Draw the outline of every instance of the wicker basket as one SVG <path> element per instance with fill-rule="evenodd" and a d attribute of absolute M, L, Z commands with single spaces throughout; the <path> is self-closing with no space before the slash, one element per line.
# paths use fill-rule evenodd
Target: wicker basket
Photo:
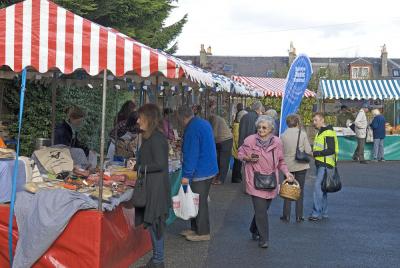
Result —
<path fill-rule="evenodd" d="M 287 199 L 294 201 L 298 200 L 300 197 L 301 193 L 301 189 L 299 184 L 297 180 L 294 180 L 291 184 L 288 180 L 284 180 L 281 185 L 279 194 L 282 198 Z"/>

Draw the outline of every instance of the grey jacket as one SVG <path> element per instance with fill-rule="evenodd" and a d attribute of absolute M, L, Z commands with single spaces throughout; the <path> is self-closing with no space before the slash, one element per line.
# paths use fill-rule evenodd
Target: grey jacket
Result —
<path fill-rule="evenodd" d="M 283 144 L 285 161 L 287 165 L 290 172 L 294 172 L 309 169 L 310 165 L 307 163 L 301 163 L 295 160 L 295 158 L 298 136 L 299 128 L 295 127 L 293 128 L 289 128 L 281 135 L 281 139 Z M 311 155 L 312 153 L 311 146 L 308 139 L 306 132 L 302 130 L 300 134 L 299 145 L 299 149 Z"/>

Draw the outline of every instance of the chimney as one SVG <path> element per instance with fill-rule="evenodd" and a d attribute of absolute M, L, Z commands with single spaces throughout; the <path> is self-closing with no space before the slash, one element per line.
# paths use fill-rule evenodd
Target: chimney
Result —
<path fill-rule="evenodd" d="M 289 56 L 289 67 L 295 59 L 296 57 L 296 50 L 293 45 L 293 44 L 292 40 L 290 43 Z"/>
<path fill-rule="evenodd" d="M 386 77 L 389 76 L 388 71 L 388 55 L 386 47 L 386 45 L 384 44 L 381 50 L 381 75 L 382 77 Z"/>
<path fill-rule="evenodd" d="M 207 49 L 207 55 L 210 56 L 212 55 L 212 50 L 210 45 Z"/>
<path fill-rule="evenodd" d="M 204 44 L 201 44 L 200 57 L 200 67 L 204 68 L 207 67 L 207 53 L 204 47 Z"/>

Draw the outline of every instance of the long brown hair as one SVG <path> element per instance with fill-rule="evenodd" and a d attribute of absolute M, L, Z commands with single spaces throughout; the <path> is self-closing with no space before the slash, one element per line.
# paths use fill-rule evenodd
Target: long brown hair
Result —
<path fill-rule="evenodd" d="M 143 137 L 147 139 L 152 135 L 154 131 L 162 129 L 161 128 L 161 114 L 160 110 L 158 106 L 154 104 L 145 104 L 144 106 L 140 107 L 138 111 L 139 117 L 142 116 L 147 120 L 148 126 L 148 130 L 143 133 Z"/>

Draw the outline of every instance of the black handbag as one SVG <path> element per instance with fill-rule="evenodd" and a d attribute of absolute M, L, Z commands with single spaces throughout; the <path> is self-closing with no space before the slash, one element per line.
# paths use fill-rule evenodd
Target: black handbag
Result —
<path fill-rule="evenodd" d="M 255 189 L 265 191 L 271 191 L 276 189 L 277 185 L 277 180 L 276 178 L 275 167 L 274 170 L 271 174 L 262 174 L 259 172 L 254 172 L 254 185 Z M 274 152 L 274 150 L 272 150 L 273 162 L 273 166 L 275 165 Z"/>
<path fill-rule="evenodd" d="M 342 187 L 341 180 L 338 170 L 337 166 L 336 153 L 334 156 L 335 165 L 334 172 L 333 174 L 329 174 L 328 169 L 329 168 L 325 167 L 323 180 L 322 181 L 321 186 L 321 190 L 324 192 L 328 193 L 332 193 L 340 191 Z M 324 159 L 326 159 L 326 158 L 325 156 Z M 326 160 L 325 160 L 325 164 L 326 162 Z"/>
<path fill-rule="evenodd" d="M 141 166 L 139 166 L 138 170 L 138 174 L 134 189 L 132 200 L 132 203 L 134 207 L 141 208 L 146 206 L 147 190 L 147 186 L 146 188 L 147 182 L 147 166 L 145 166 L 144 173 L 143 175 L 141 172 Z"/>
<path fill-rule="evenodd" d="M 300 151 L 299 146 L 299 142 L 301 130 L 300 128 L 299 130 L 297 142 L 295 158 L 296 161 L 303 163 L 309 163 L 311 159 L 310 158 L 304 151 Z"/>

